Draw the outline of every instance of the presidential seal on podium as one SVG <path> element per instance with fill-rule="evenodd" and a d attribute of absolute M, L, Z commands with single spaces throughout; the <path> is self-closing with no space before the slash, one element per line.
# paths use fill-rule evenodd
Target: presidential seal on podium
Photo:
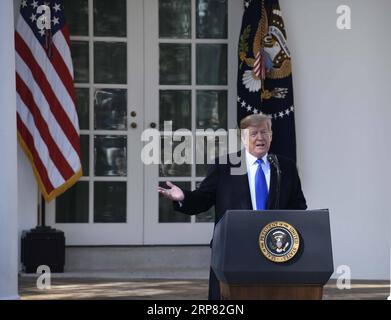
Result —
<path fill-rule="evenodd" d="M 260 249 L 264 256 L 269 260 L 278 263 L 282 263 L 288 261 L 294 257 L 297 253 L 299 249 L 300 245 L 300 240 L 299 235 L 296 229 L 290 224 L 286 222 L 282 221 L 275 221 L 269 223 L 263 227 L 260 233 L 259 238 L 259 243 Z"/>

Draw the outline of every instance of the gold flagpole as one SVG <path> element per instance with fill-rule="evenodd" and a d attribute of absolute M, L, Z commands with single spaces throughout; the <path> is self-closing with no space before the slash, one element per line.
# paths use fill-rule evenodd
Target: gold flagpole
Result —
<path fill-rule="evenodd" d="M 45 200 L 38 187 L 38 191 L 37 208 L 37 226 L 40 227 L 45 227 Z"/>
<path fill-rule="evenodd" d="M 40 226 L 41 224 L 41 205 L 42 207 L 41 198 L 41 193 L 39 189 L 39 186 L 37 189 L 37 226 Z"/>

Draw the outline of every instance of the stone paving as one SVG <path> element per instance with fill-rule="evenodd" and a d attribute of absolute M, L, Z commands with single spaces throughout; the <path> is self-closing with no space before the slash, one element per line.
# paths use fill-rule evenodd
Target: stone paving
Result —
<path fill-rule="evenodd" d="M 122 300 L 126 299 L 145 300 L 174 300 L 178 299 L 189 300 L 202 300 L 207 299 L 208 285 L 208 280 L 149 279 L 89 278 L 51 278 L 51 289 L 47 289 L 41 290 L 37 288 L 36 283 L 37 278 L 32 276 L 21 276 L 19 279 L 19 293 L 22 300 L 58 300 L 67 299 L 118 299 Z M 331 280 L 325 287 L 324 292 L 324 300 L 373 299 L 385 300 L 390 294 L 390 284 L 386 281 L 352 281 L 352 286 L 350 290 L 340 290 L 336 288 L 335 280 Z"/>

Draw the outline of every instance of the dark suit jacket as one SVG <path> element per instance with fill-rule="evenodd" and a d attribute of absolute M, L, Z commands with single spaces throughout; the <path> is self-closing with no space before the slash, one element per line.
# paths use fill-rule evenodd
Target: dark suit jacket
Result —
<path fill-rule="evenodd" d="M 185 197 L 181 207 L 174 201 L 174 209 L 180 212 L 191 215 L 207 211 L 210 207 L 215 206 L 215 223 L 218 222 L 227 210 L 253 210 L 252 205 L 247 172 L 246 167 L 242 170 L 243 174 L 239 175 L 235 175 L 231 174 L 231 169 L 239 167 L 239 164 L 232 164 L 229 157 L 222 165 L 218 159 L 216 164 L 210 166 L 207 176 L 200 185 L 199 188 L 193 191 L 184 191 Z M 281 177 L 279 203 L 279 208 L 276 208 L 277 169 L 271 165 L 270 187 L 267 206 L 269 210 L 276 209 L 296 209 L 298 210 L 307 208 L 306 201 L 302 191 L 300 180 L 295 163 L 291 160 L 282 156 L 277 156 L 279 162 L 281 173 Z M 239 152 L 238 156 L 241 157 L 245 167 L 246 162 L 243 155 Z"/>
<path fill-rule="evenodd" d="M 240 167 L 240 163 L 236 165 L 231 162 L 229 156 L 225 158 L 225 162 L 217 161 L 216 165 L 211 165 L 207 175 L 200 185 L 199 188 L 193 191 L 184 191 L 185 197 L 181 207 L 178 202 L 174 202 L 174 209 L 183 213 L 191 215 L 207 211 L 210 207 L 215 206 L 215 224 L 218 222 L 227 210 L 253 210 L 252 205 L 245 158 L 243 153 L 235 154 L 236 158 L 240 158 L 244 167 L 241 171 L 242 174 L 232 174 L 232 169 Z M 295 163 L 291 160 L 281 156 L 277 156 L 281 172 L 279 203 L 279 207 L 276 208 L 277 171 L 275 167 L 271 165 L 270 185 L 267 205 L 268 209 L 306 209 L 307 207 L 305 198 L 302 191 L 299 177 Z M 209 300 L 215 300 L 220 299 L 220 292 L 218 279 L 210 267 L 209 288 Z M 213 238 L 210 245 L 212 247 Z"/>

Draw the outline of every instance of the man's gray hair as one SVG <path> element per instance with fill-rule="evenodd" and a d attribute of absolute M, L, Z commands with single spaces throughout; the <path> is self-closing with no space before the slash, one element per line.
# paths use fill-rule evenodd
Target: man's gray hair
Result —
<path fill-rule="evenodd" d="M 251 126 L 258 126 L 262 123 L 266 122 L 269 130 L 270 132 L 272 128 L 272 123 L 271 119 L 272 119 L 269 115 L 263 114 L 253 114 L 247 116 L 240 121 L 240 129 L 242 130 L 247 128 Z"/>

